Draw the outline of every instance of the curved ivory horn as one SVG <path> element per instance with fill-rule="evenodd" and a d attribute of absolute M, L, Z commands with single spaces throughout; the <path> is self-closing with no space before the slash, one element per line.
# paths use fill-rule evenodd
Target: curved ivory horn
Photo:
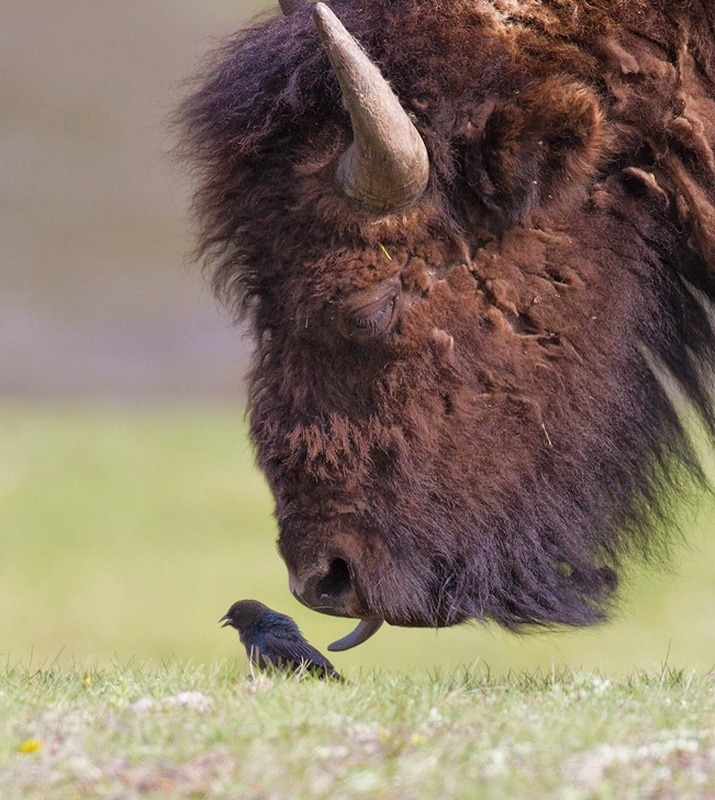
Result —
<path fill-rule="evenodd" d="M 308 4 L 303 0 L 279 0 L 279 4 L 284 16 L 288 16 L 299 9 L 301 7 Z"/>
<path fill-rule="evenodd" d="M 340 159 L 337 178 L 346 194 L 368 207 L 381 212 L 394 211 L 407 207 L 416 201 L 425 190 L 429 177 L 429 160 L 424 141 L 381 73 L 331 10 L 321 1 L 314 6 L 314 19 L 329 60 L 339 82 L 352 122 L 354 141 Z"/>

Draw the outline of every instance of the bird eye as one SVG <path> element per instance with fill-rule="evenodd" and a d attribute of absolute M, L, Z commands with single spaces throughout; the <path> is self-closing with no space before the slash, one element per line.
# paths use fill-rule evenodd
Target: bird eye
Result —
<path fill-rule="evenodd" d="M 343 312 L 343 335 L 352 340 L 368 340 L 376 337 L 388 330 L 396 316 L 395 311 L 397 304 L 397 289 L 393 283 L 353 296 L 346 302 Z"/>

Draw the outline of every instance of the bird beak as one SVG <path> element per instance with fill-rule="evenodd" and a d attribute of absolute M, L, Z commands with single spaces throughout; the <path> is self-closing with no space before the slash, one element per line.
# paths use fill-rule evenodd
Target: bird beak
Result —
<path fill-rule="evenodd" d="M 229 618 L 227 614 L 219 619 L 219 623 L 223 622 L 224 624 L 220 626 L 222 627 L 231 626 L 231 621 L 230 616 Z"/>

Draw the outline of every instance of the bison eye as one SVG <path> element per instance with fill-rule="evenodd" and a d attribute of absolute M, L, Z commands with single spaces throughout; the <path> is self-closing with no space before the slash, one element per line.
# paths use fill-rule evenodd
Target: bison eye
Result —
<path fill-rule="evenodd" d="M 378 336 L 388 330 L 396 317 L 397 297 L 397 287 L 392 284 L 387 286 L 383 285 L 379 287 L 353 296 L 344 305 L 342 317 L 342 334 L 352 340 L 367 340 Z"/>

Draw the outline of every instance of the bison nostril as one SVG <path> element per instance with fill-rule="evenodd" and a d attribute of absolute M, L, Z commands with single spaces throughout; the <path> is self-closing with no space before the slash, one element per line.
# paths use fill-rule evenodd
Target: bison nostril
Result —
<path fill-rule="evenodd" d="M 358 587 L 351 566 L 347 560 L 338 556 L 333 556 L 318 573 L 305 575 L 289 570 L 289 576 L 291 591 L 300 602 L 314 610 L 331 615 L 362 618 L 365 610 L 358 594 Z"/>
<path fill-rule="evenodd" d="M 347 562 L 341 558 L 336 558 L 331 562 L 328 573 L 321 580 L 316 583 L 315 588 L 316 593 L 319 600 L 336 599 L 347 593 L 352 588 L 352 583 Z"/>

